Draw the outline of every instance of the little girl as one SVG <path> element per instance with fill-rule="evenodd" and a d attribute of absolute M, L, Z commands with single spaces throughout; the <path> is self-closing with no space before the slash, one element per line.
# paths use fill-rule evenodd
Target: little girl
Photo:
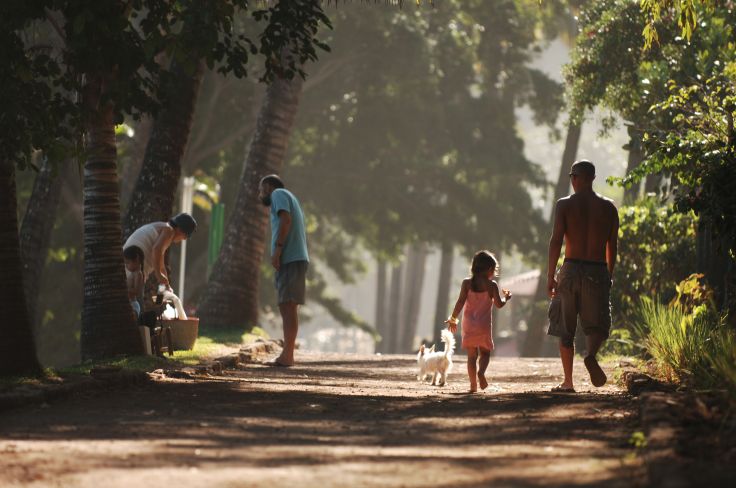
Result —
<path fill-rule="evenodd" d="M 474 255 L 471 266 L 471 276 L 463 280 L 459 297 L 454 308 L 452 315 L 446 320 L 449 330 L 454 333 L 457 329 L 458 321 L 457 317 L 461 309 L 465 306 L 462 323 L 462 347 L 467 350 L 468 358 L 467 367 L 470 383 L 470 393 L 476 392 L 478 384 L 482 390 L 489 386 L 485 376 L 485 372 L 490 360 L 490 353 L 494 346 L 492 338 L 492 308 L 494 304 L 499 308 L 503 307 L 511 298 L 511 293 L 507 290 L 503 290 L 503 299 L 499 293 L 499 288 L 494 279 L 498 267 L 496 257 L 490 251 L 482 250 Z"/>

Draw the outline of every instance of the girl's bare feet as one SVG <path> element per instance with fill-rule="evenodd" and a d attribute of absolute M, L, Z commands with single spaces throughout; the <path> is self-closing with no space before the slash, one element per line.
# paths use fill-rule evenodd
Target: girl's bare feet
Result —
<path fill-rule="evenodd" d="M 478 374 L 478 379 L 479 385 L 482 390 L 484 390 L 488 387 L 488 383 L 487 380 L 484 375 Z"/>
<path fill-rule="evenodd" d="M 475 381 L 471 381 L 469 391 L 469 393 L 475 393 L 477 390 L 477 385 Z"/>

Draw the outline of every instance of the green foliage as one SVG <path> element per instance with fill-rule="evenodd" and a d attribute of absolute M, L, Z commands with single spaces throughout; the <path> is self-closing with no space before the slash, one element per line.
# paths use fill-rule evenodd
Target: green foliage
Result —
<path fill-rule="evenodd" d="M 290 148 L 291 161 L 284 173 L 312 215 L 329 216 L 328 225 L 343 229 L 376 255 L 396 256 L 406 242 L 437 242 L 448 237 L 467 248 L 489 247 L 509 250 L 514 244 L 524 251 L 534 250 L 543 221 L 528 195 L 528 188 L 546 184 L 539 167 L 524 158 L 522 142 L 515 129 L 515 105 L 528 104 L 535 110 L 536 120 L 553 123 L 561 106 L 561 89 L 549 79 L 526 65 L 533 52 L 539 8 L 531 2 L 506 0 L 501 2 L 452 2 L 452 8 L 416 11 L 407 10 L 387 12 L 380 9 L 344 9 L 334 14 L 335 29 L 327 40 L 334 53 L 315 67 L 314 76 L 320 78 L 321 72 L 338 65 L 340 76 L 325 77 L 304 96 Z"/>
<path fill-rule="evenodd" d="M 598 106 L 602 106 L 620 114 L 627 120 L 637 122 L 644 117 L 649 106 L 657 100 L 653 93 L 660 85 L 649 78 L 649 74 L 639 69 L 642 63 L 652 59 L 654 53 L 642 52 L 640 34 L 644 19 L 636 3 L 626 0 L 603 0 L 587 4 L 578 17 L 579 31 L 571 57 L 571 62 L 564 68 L 572 118 L 581 121 L 585 112 Z"/>
<path fill-rule="evenodd" d="M 31 164 L 31 155 L 33 148 L 45 147 L 50 154 L 63 152 L 66 146 L 59 141 L 70 135 L 68 128 L 74 123 L 74 105 L 57 81 L 62 75 L 62 67 L 54 52 L 50 37 L 39 31 L 38 24 L 44 17 L 44 4 L 32 2 L 0 2 L 0 62 L 2 66 L 0 73 L 0 104 L 3 108 L 0 118 L 0 159 L 15 162 L 21 170 Z"/>
<path fill-rule="evenodd" d="M 647 443 L 646 436 L 643 432 L 637 431 L 632 433 L 628 442 L 632 446 L 637 449 L 641 449 L 646 447 Z"/>
<path fill-rule="evenodd" d="M 703 274 L 695 273 L 689 276 L 676 285 L 676 297 L 672 300 L 671 305 L 675 305 L 690 313 L 703 306 L 710 308 L 715 308 L 714 292 L 712 288 L 705 283 Z"/>
<path fill-rule="evenodd" d="M 270 9 L 253 12 L 254 19 L 258 21 L 267 21 L 267 25 L 260 37 L 260 47 L 259 52 L 266 58 L 266 68 L 263 80 L 270 81 L 276 76 L 284 77 L 290 79 L 297 74 L 306 78 L 306 73 L 302 67 L 309 61 L 317 61 L 317 48 L 329 52 L 329 46 L 315 37 L 321 25 L 331 27 L 331 22 L 324 13 L 318 0 L 290 0 L 276 2 Z"/>
<path fill-rule="evenodd" d="M 691 215 L 677 213 L 660 204 L 653 198 L 641 200 L 639 204 L 620 208 L 619 213 L 620 222 L 619 235 L 618 258 L 613 277 L 614 284 L 611 291 L 612 310 L 615 327 L 630 329 L 635 317 L 639 299 L 643 297 L 661 296 L 666 302 L 673 298 L 672 283 L 678 283 L 690 274 L 695 265 L 695 222 Z"/>
<path fill-rule="evenodd" d="M 663 21 L 663 17 L 668 20 L 665 21 L 670 22 L 676 18 L 677 24 L 680 28 L 682 37 L 690 40 L 697 25 L 698 17 L 696 5 L 700 4 L 708 6 L 715 4 L 715 0 L 640 0 L 641 11 L 647 15 L 647 22 L 642 32 L 644 37 L 645 44 L 645 48 L 651 48 L 653 44 L 657 44 L 659 40 L 657 25 Z"/>
<path fill-rule="evenodd" d="M 295 64 L 316 59 L 316 49 L 327 49 L 316 37 L 318 26 L 330 24 L 317 0 L 298 0 L 279 2 L 260 10 L 249 10 L 248 0 L 219 0 L 211 2 L 196 0 L 135 0 L 124 2 L 105 0 L 90 2 L 75 0 L 36 0 L 27 2 L 0 2 L 0 55 L 4 68 L 0 77 L 0 100 L 6 113 L 14 116 L 0 118 L 0 130 L 3 134 L 0 156 L 23 167 L 29 162 L 31 148 L 43 149 L 50 157 L 64 149 L 68 152 L 86 114 L 83 100 L 77 96 L 90 78 L 99 77 L 104 80 L 101 102 L 113 102 L 118 123 L 125 114 L 139 115 L 156 111 L 172 75 L 166 68 L 168 60 L 193 71 L 201 59 L 220 73 L 246 77 L 250 56 L 259 55 L 264 59 L 263 80 L 270 80 L 276 72 L 290 77 L 296 73 Z M 236 15 L 244 13 L 267 24 L 256 41 L 243 34 L 236 24 Z"/>
<path fill-rule="evenodd" d="M 693 210 L 703 224 L 715 230 L 731 250 L 736 242 L 736 133 L 733 122 L 736 110 L 736 11 L 730 6 L 689 0 L 672 2 L 656 0 L 644 4 L 656 9 L 657 16 L 674 6 L 688 35 L 683 39 L 678 28 L 670 22 L 664 22 L 658 32 L 657 49 L 645 50 L 636 44 L 634 33 L 647 23 L 646 16 L 632 7 L 634 3 L 624 0 L 605 0 L 594 4 L 581 15 L 581 29 L 568 73 L 569 88 L 573 105 L 579 115 L 586 108 L 602 104 L 631 121 L 644 142 L 646 161 L 623 179 L 611 179 L 626 187 L 653 173 L 667 177 L 675 209 L 685 213 Z M 699 20 L 697 30 L 690 29 L 696 13 Z"/>
<path fill-rule="evenodd" d="M 660 372 L 670 380 L 689 382 L 699 388 L 726 388 L 731 395 L 736 395 L 736 367 L 733 360 L 736 355 L 736 332 L 726 324 L 725 318 L 712 308 L 703 306 L 698 307 L 691 313 L 678 306 L 669 306 L 647 297 L 642 297 L 639 305 L 640 319 L 638 331 L 646 350 L 652 357 Z"/>
<path fill-rule="evenodd" d="M 638 356 L 641 352 L 641 347 L 637 342 L 631 330 L 624 328 L 615 328 L 610 331 L 610 335 L 602 347 L 601 354 L 619 357 L 623 356 L 630 357 Z"/>
<path fill-rule="evenodd" d="M 673 194 L 675 208 L 683 212 L 694 211 L 705 224 L 709 224 L 732 250 L 736 241 L 736 131 L 733 126 L 736 113 L 736 42 L 728 42 L 730 53 L 702 53 L 697 60 L 719 72 L 724 67 L 723 71 L 710 75 L 705 69 L 700 76 L 704 81 L 692 81 L 685 85 L 670 82 L 671 95 L 651 108 L 652 112 L 665 114 L 672 119 L 672 128 L 649 130 L 646 139 L 651 155 L 645 164 L 623 181 L 636 181 L 650 173 L 669 173 L 676 184 Z M 734 27 L 723 25 L 729 39 L 734 37 Z M 698 35 L 708 32 L 698 31 Z"/>

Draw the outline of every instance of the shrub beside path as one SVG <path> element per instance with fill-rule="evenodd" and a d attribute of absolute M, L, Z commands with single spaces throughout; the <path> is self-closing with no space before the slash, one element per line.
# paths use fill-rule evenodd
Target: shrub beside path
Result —
<path fill-rule="evenodd" d="M 416 381 L 412 356 L 362 356 L 298 352 L 298 366 L 280 369 L 252 363 L 211 376 L 174 378 L 153 374 L 153 381 L 120 390 L 78 394 L 51 404 L 34 405 L 3 413 L 0 422 L 0 486 L 142 487 L 147 486 L 265 486 L 335 487 L 342 486 L 464 487 L 487 486 L 644 486 L 645 470 L 629 439 L 638 428 L 638 404 L 613 383 L 597 390 L 590 385 L 581 361 L 575 364 L 577 395 L 548 393 L 559 378 L 559 362 L 555 359 L 491 359 L 488 391 L 468 396 L 464 357 L 458 357 L 448 385 L 441 389 Z"/>

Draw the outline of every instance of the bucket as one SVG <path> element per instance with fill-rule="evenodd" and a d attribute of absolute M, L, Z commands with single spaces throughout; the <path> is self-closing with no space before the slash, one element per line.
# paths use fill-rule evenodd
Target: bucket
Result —
<path fill-rule="evenodd" d="M 171 328 L 172 336 L 172 346 L 174 350 L 189 350 L 193 349 L 195 343 L 198 335 L 198 329 L 199 319 L 196 317 L 189 317 L 186 319 L 175 319 L 167 320 L 163 323 Z"/>

